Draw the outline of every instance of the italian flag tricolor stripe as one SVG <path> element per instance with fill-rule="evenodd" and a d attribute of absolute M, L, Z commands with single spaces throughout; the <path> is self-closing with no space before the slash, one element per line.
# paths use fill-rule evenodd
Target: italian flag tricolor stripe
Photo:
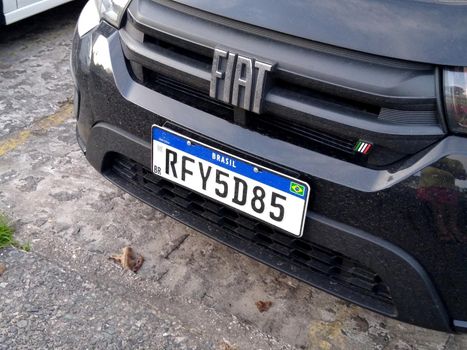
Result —
<path fill-rule="evenodd" d="M 361 141 L 358 141 L 354 148 L 354 151 L 361 153 L 366 155 L 370 150 L 373 144 L 366 142 L 359 140 Z"/>

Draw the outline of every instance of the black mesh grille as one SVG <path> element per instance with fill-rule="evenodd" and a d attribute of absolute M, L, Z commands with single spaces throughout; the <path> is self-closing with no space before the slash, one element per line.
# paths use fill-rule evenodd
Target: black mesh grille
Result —
<path fill-rule="evenodd" d="M 209 19 L 200 20 L 193 29 L 201 36 L 184 33 L 182 28 L 164 29 L 135 15 L 140 9 L 132 5 L 120 33 L 123 51 L 131 74 L 139 83 L 176 100 L 249 129 L 307 149 L 371 168 L 385 168 L 429 147 L 443 136 L 444 131 L 440 125 L 434 90 L 428 87 L 435 84 L 435 70 L 432 66 L 392 60 L 357 53 L 339 55 L 336 48 L 328 47 L 321 52 L 307 47 L 312 43 L 307 41 L 305 46 L 288 45 L 238 30 L 228 30 L 227 27 L 214 25 Z M 276 62 L 275 68 L 268 76 L 264 92 L 262 113 L 256 114 L 224 103 L 209 96 L 214 48 L 223 43 L 220 33 L 225 31 L 227 36 L 237 38 L 238 52 Z M 354 151 L 353 147 L 361 138 L 375 146 L 365 155 Z M 300 64 L 295 63 L 290 65 L 285 55 L 299 58 Z M 140 0 L 152 7 L 161 6 L 145 0 Z M 251 47 L 253 36 L 258 47 Z M 180 13 L 170 8 L 176 18 Z M 310 68 L 309 62 L 315 62 L 316 67 Z"/>
<path fill-rule="evenodd" d="M 319 130 L 310 128 L 303 124 L 282 119 L 275 116 L 266 114 L 254 117 L 250 119 L 248 125 L 249 127 L 262 133 L 303 147 L 318 150 L 322 153 L 331 155 L 346 159 L 358 160 L 358 155 L 354 151 L 354 146 L 357 140 L 350 140 L 323 132 Z"/>
<path fill-rule="evenodd" d="M 217 116 L 223 119 L 233 122 L 233 115 L 234 111 L 233 107 L 222 102 L 211 98 L 207 94 L 188 85 L 166 76 L 159 74 L 148 69 L 144 69 L 144 84 L 150 88 L 158 92 L 191 106 Z"/>
<path fill-rule="evenodd" d="M 108 172 L 148 193 L 174 205 L 180 210 L 188 212 L 203 220 L 209 225 L 213 225 L 239 240 L 246 241 L 266 249 L 275 255 L 286 260 L 289 266 L 282 266 L 282 269 L 293 271 L 294 267 L 305 268 L 311 274 L 318 274 L 346 287 L 370 300 L 376 301 L 381 305 L 386 305 L 386 309 L 392 309 L 392 299 L 388 288 L 377 274 L 357 261 L 326 248 L 279 232 L 272 228 L 240 213 L 191 191 L 163 179 L 151 173 L 149 169 L 129 159 L 119 155 L 113 155 Z"/>
<path fill-rule="evenodd" d="M 308 127 L 307 125 L 292 121 L 286 120 L 270 114 L 258 115 L 248 112 L 244 126 L 251 129 L 281 140 L 314 150 L 346 160 L 361 161 L 365 159 L 354 152 L 354 146 L 357 140 L 340 137 Z M 152 71 L 148 69 L 144 69 L 144 84 L 154 90 L 179 101 L 219 117 L 230 122 L 235 122 L 234 112 L 234 107 L 209 97 L 209 95 L 188 85 Z"/>
<path fill-rule="evenodd" d="M 375 65 L 370 64 L 364 70 L 372 68 L 376 73 L 374 84 L 364 83 L 366 90 L 361 87 L 345 86 L 344 80 L 334 83 L 322 81 L 316 77 L 310 76 L 298 66 L 286 69 L 279 64 L 269 75 L 264 97 L 262 114 L 258 114 L 243 110 L 210 97 L 211 64 L 215 45 L 206 38 L 206 42 L 193 41 L 179 34 L 166 32 L 134 17 L 130 12 L 120 32 L 122 47 L 130 71 L 138 82 L 156 91 L 188 105 L 249 129 L 289 143 L 337 158 L 371 168 L 386 167 L 420 151 L 434 143 L 443 132 L 440 127 L 436 107 L 436 99 L 423 93 L 406 94 L 406 89 L 397 90 L 391 98 L 380 93 L 379 88 L 381 76 L 390 76 L 397 81 L 399 76 L 418 76 L 422 70 L 429 75 L 434 74 L 432 67 L 412 65 L 396 68 L 387 66 L 385 61 Z M 361 60 L 343 64 L 338 56 L 330 55 L 329 59 L 339 67 L 332 74 L 347 76 L 349 68 L 360 66 Z M 353 150 L 353 148 L 360 138 L 375 145 L 367 156 Z M 306 55 L 317 58 L 315 51 L 305 51 Z M 360 68 L 355 68 L 355 74 L 360 75 Z M 413 69 L 413 74 L 403 72 Z M 274 60 L 274 55 L 268 58 Z"/>

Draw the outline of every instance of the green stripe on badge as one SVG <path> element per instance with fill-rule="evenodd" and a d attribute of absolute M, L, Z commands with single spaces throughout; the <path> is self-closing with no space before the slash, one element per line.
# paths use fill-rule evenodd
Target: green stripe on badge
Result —
<path fill-rule="evenodd" d="M 300 196 L 304 196 L 305 192 L 305 186 L 295 183 L 296 182 L 291 182 L 290 185 L 290 190 L 291 192 Z"/>
<path fill-rule="evenodd" d="M 359 140 L 354 148 L 354 151 L 358 151 L 360 147 L 362 144 L 361 140 L 360 142 Z"/>

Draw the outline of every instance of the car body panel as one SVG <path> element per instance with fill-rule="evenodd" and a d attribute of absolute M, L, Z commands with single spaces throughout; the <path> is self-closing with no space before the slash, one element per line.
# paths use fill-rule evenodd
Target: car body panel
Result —
<path fill-rule="evenodd" d="M 5 24 L 11 24 L 34 15 L 71 1 L 73 0 L 22 0 L 18 1 L 18 6 L 13 8 L 13 1 L 9 0 L 4 1 L 4 6 L 3 13 Z"/>
<path fill-rule="evenodd" d="M 391 170 L 372 170 L 283 142 L 238 126 L 158 93 L 134 81 L 129 73 L 122 50 L 118 31 L 104 23 L 80 38 L 75 37 L 72 61 L 78 99 L 78 140 L 90 163 L 112 181 L 137 197 L 183 222 L 232 247 L 301 279 L 307 280 L 300 271 L 291 272 L 263 251 L 260 255 L 248 245 L 243 245 L 227 234 L 213 228 L 212 224 L 205 226 L 187 212 L 172 208 L 160 198 L 149 197 L 140 190 L 116 177 L 108 168 L 111 155 L 118 153 L 133 159 L 146 167 L 150 167 L 151 124 L 164 125 L 170 123 L 183 127 L 187 133 L 195 133 L 203 143 L 205 138 L 217 147 L 221 145 L 229 152 L 264 165 L 273 165 L 298 174 L 313 186 L 313 199 L 308 212 L 303 242 L 314 242 L 352 257 L 356 257 L 372 268 L 387 281 L 391 282 L 393 298 L 398 306 L 397 313 L 378 311 L 407 322 L 446 331 L 458 329 L 467 318 L 467 307 L 464 296 L 467 289 L 465 259 L 467 255 L 467 220 L 463 214 L 467 209 L 467 138 L 449 135 L 427 151 L 423 157 L 415 156 Z M 448 234 L 455 221 L 438 220 L 439 212 L 447 210 L 451 211 L 457 220 L 457 231 Z M 319 288 L 357 303 L 351 296 L 316 282 Z M 439 192 L 444 185 L 433 181 L 442 173 L 452 185 Z M 437 204 L 436 197 L 443 193 L 448 195 L 443 207 Z"/>
<path fill-rule="evenodd" d="M 4 0 L 2 1 L 3 9 L 3 13 L 7 13 L 15 10 L 16 8 L 17 10 L 17 4 L 16 0 Z"/>
<path fill-rule="evenodd" d="M 407 60 L 437 64 L 467 66 L 467 3 L 458 1 L 378 0 L 352 0 L 348 1 L 332 0 L 312 0 L 282 1 L 260 0 L 253 1 L 243 0 L 221 0 L 217 1 L 205 0 L 175 0 L 179 3 L 241 22 L 302 38 L 368 53 Z M 268 8 L 267 15 L 263 11 Z M 164 0 L 160 2 L 168 3 Z"/>

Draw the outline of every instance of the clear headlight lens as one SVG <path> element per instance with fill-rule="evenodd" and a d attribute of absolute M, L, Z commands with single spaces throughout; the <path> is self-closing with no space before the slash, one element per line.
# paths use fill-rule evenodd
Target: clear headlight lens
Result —
<path fill-rule="evenodd" d="M 101 19 L 103 19 L 114 26 L 119 28 L 126 9 L 131 0 L 89 0 L 84 7 L 80 15 L 78 22 L 78 33 L 81 38 L 84 35 L 99 24 Z"/>
<path fill-rule="evenodd" d="M 128 5 L 131 0 L 95 0 L 101 17 L 108 22 L 118 28 L 119 28 L 124 14 L 126 9 Z"/>
<path fill-rule="evenodd" d="M 80 37 L 81 37 L 87 33 L 98 25 L 100 21 L 100 15 L 98 10 L 97 5 L 95 0 L 91 0 L 86 3 L 80 15 L 77 26 L 78 33 Z"/>
<path fill-rule="evenodd" d="M 451 131 L 461 133 L 467 133 L 467 67 L 460 67 L 458 68 L 447 68 L 444 72 L 444 85 L 445 103 L 448 120 L 448 125 Z"/>

